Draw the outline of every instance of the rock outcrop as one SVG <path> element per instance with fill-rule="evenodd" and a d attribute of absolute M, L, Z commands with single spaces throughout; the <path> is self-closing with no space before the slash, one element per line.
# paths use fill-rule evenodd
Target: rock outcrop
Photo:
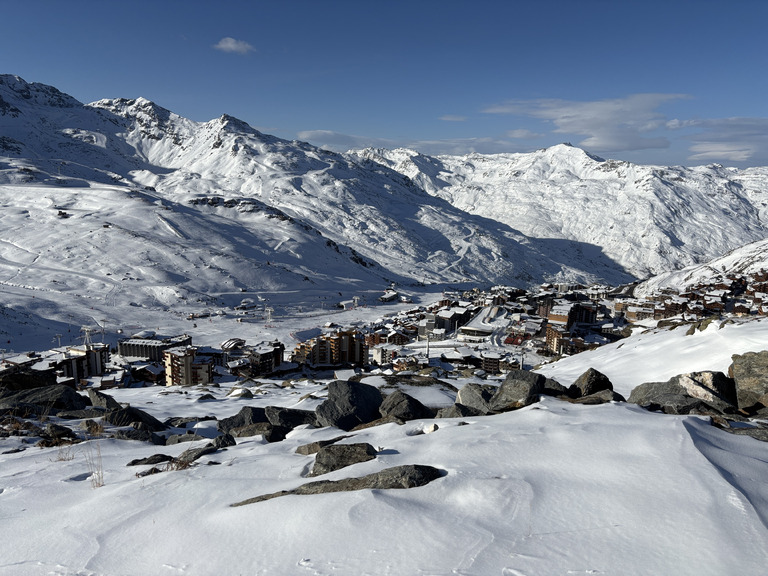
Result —
<path fill-rule="evenodd" d="M 336 492 L 372 489 L 405 489 L 423 486 L 442 476 L 442 472 L 438 469 L 431 466 L 411 464 L 389 468 L 366 476 L 335 481 L 329 481 L 325 480 L 307 483 L 292 490 L 278 492 L 255 497 L 230 505 L 234 507 L 265 501 L 277 497 L 289 495 L 307 495 Z"/>
<path fill-rule="evenodd" d="M 768 350 L 759 352 L 749 352 L 745 354 L 732 356 L 732 363 L 729 368 L 729 376 L 734 379 L 735 384 L 738 408 L 748 410 L 765 407 L 768 400 Z"/>
<path fill-rule="evenodd" d="M 375 458 L 377 453 L 374 447 L 367 443 L 354 443 L 350 444 L 333 444 L 323 447 L 317 452 L 314 465 L 309 476 L 317 476 L 343 468 L 354 464 L 371 460 Z"/>
<path fill-rule="evenodd" d="M 328 384 L 328 398 L 318 406 L 316 411 L 318 422 L 321 426 L 334 426 L 346 431 L 351 430 L 359 425 L 374 421 L 380 417 L 379 409 L 383 401 L 380 391 L 376 387 L 353 381 L 334 380 Z"/>
<path fill-rule="evenodd" d="M 653 410 L 660 410 L 666 413 L 675 414 L 687 414 L 691 413 L 708 414 L 726 414 L 736 412 L 737 408 L 735 404 L 736 397 L 734 380 L 726 376 L 721 372 L 705 371 L 678 375 L 665 382 L 650 382 L 641 384 L 633 389 L 628 401 Z"/>

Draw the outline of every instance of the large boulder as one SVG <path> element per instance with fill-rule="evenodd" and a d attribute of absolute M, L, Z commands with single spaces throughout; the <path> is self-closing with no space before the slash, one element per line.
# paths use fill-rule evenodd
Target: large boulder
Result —
<path fill-rule="evenodd" d="M 311 472 L 310 476 L 316 476 L 337 470 L 354 464 L 371 460 L 375 458 L 377 453 L 374 447 L 367 443 L 354 443 L 352 444 L 333 444 L 323 447 L 317 452 L 314 465 Z"/>
<path fill-rule="evenodd" d="M 380 391 L 374 387 L 360 382 L 336 380 L 329 383 L 327 399 L 317 407 L 316 411 L 318 422 L 321 426 L 334 426 L 346 431 L 352 430 L 356 426 L 373 421 L 379 418 L 379 409 L 383 400 Z"/>
<path fill-rule="evenodd" d="M 278 442 L 284 440 L 286 436 L 292 429 L 280 426 L 275 426 L 268 422 L 254 422 L 256 423 L 248 424 L 230 429 L 228 433 L 233 437 L 247 437 L 260 435 L 263 436 L 265 441 L 270 442 Z"/>
<path fill-rule="evenodd" d="M 59 410 L 82 410 L 90 405 L 90 401 L 73 389 L 65 385 L 57 384 L 55 385 L 13 392 L 5 391 L 0 398 L 0 404 L 4 407 L 12 407 L 16 405 L 25 405 L 29 404 L 38 406 L 43 410 L 55 415 Z"/>
<path fill-rule="evenodd" d="M 102 408 L 108 410 L 116 410 L 121 408 L 121 405 L 111 396 L 94 389 L 88 389 L 88 395 L 92 405 L 97 408 Z"/>
<path fill-rule="evenodd" d="M 545 393 L 545 389 L 556 389 L 559 384 L 555 381 L 547 378 L 540 374 L 524 370 L 512 370 L 506 377 L 492 399 L 490 404 L 492 411 L 501 412 L 517 409 L 537 402 L 540 395 Z"/>
<path fill-rule="evenodd" d="M 10 391 L 16 391 L 27 390 L 42 387 L 48 387 L 56 385 L 57 379 L 55 372 L 52 370 L 41 371 L 35 370 L 21 370 L 21 371 L 0 376 L 0 389 L 4 389 Z"/>
<path fill-rule="evenodd" d="M 768 350 L 759 352 L 749 352 L 742 355 L 732 355 L 732 363 L 729 368 L 729 376 L 733 378 L 735 384 L 738 408 L 747 409 L 765 406 L 765 397 L 768 393 Z"/>
<path fill-rule="evenodd" d="M 434 417 L 435 412 L 425 406 L 418 400 L 400 390 L 397 390 L 386 396 L 378 409 L 382 417 L 394 417 L 404 421 L 429 418 Z"/>
<path fill-rule="evenodd" d="M 217 424 L 219 431 L 227 433 L 236 428 L 241 428 L 248 425 L 259 423 L 268 422 L 265 409 L 260 407 L 245 406 L 235 415 L 218 421 Z"/>
<path fill-rule="evenodd" d="M 279 426 L 292 429 L 302 425 L 309 425 L 313 427 L 317 425 L 317 418 L 314 411 L 296 409 L 271 406 L 265 407 L 265 415 L 269 422 L 275 426 Z"/>
<path fill-rule="evenodd" d="M 665 382 L 654 382 L 644 383 L 634 388 L 631 393 L 628 401 L 652 409 L 659 409 L 667 413 L 680 414 L 685 414 L 693 412 L 706 413 L 716 412 L 723 413 L 732 413 L 736 411 L 736 399 L 734 381 L 720 372 L 705 371 L 678 375 Z"/>
<path fill-rule="evenodd" d="M 167 429 L 166 425 L 161 422 L 149 414 L 137 408 L 128 406 L 120 409 L 108 411 L 104 416 L 104 420 L 116 426 L 132 426 L 136 427 L 137 422 L 141 424 L 143 429 L 153 432 L 163 431 Z"/>
<path fill-rule="evenodd" d="M 500 387 L 487 384 L 481 384 L 470 382 L 461 388 L 458 392 L 455 403 L 469 408 L 475 410 L 479 414 L 487 414 L 492 411 L 491 404 L 495 395 L 498 391 Z"/>
<path fill-rule="evenodd" d="M 613 391 L 613 385 L 607 376 L 593 368 L 590 368 L 585 372 L 574 382 L 569 390 L 571 394 L 578 393 L 573 397 L 588 396 L 606 390 Z"/>

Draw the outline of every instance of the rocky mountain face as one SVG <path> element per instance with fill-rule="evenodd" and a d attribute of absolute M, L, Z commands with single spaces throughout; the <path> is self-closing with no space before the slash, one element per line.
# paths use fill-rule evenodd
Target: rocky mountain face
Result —
<path fill-rule="evenodd" d="M 564 144 L 529 154 L 428 157 L 409 150 L 366 150 L 339 154 L 263 134 L 241 121 L 225 115 L 205 123 L 193 122 L 143 99 L 107 99 L 85 105 L 51 87 L 0 75 L 0 200 L 3 206 L 0 245 L 0 279 L 7 287 L 74 293 L 106 302 L 127 298 L 136 305 L 170 305 L 185 299 L 257 291 L 310 289 L 346 291 L 395 283 L 500 283 L 526 286 L 546 280 L 619 283 L 700 262 L 767 236 L 764 224 L 768 202 L 768 169 L 735 170 L 719 166 L 660 168 L 601 159 Z"/>

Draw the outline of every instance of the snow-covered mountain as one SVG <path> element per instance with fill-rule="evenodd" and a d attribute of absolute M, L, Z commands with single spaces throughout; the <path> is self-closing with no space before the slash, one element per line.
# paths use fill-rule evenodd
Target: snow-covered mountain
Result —
<path fill-rule="evenodd" d="M 734 170 L 716 166 L 693 168 L 656 168 L 602 160 L 565 144 L 529 154 L 430 158 L 408 150 L 368 150 L 339 154 L 264 134 L 228 115 L 206 122 L 193 122 L 143 99 L 108 99 L 84 105 L 53 87 L 0 75 L 0 280 L 8 302 L 28 311 L 35 295 L 35 314 L 61 319 L 75 308 L 105 315 L 125 304 L 145 311 L 231 305 L 247 297 L 290 293 L 293 304 L 315 305 L 331 295 L 344 298 L 381 290 L 391 282 L 406 285 L 463 283 L 529 285 L 543 281 L 600 281 L 617 284 L 713 258 L 744 244 L 768 237 L 763 223 L 768 203 L 768 169 Z"/>
<path fill-rule="evenodd" d="M 642 278 L 710 260 L 744 244 L 766 238 L 768 218 L 768 168 L 737 169 L 714 165 L 689 168 L 646 166 L 599 158 L 565 143 L 533 153 L 427 157 L 411 150 L 368 149 L 356 152 L 357 157 L 376 161 L 406 175 L 430 193 L 468 212 L 496 220 L 532 237 L 565 239 L 601 248 L 603 252 L 635 277 Z"/>
<path fill-rule="evenodd" d="M 682 269 L 658 275 L 643 282 L 636 286 L 634 290 L 636 295 L 646 295 L 659 292 L 664 289 L 678 289 L 710 283 L 723 282 L 730 282 L 727 278 L 735 276 L 752 276 L 768 269 L 768 239 L 758 241 L 736 249 L 720 257 L 699 265 L 692 265 Z"/>

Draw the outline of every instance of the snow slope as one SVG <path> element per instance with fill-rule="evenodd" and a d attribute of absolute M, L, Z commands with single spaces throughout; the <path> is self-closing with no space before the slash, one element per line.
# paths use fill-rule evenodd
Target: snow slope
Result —
<path fill-rule="evenodd" d="M 431 421 L 390 424 L 357 432 L 344 442 L 368 442 L 379 450 L 377 459 L 328 474 L 328 479 L 358 476 L 400 464 L 428 464 L 442 469 L 445 475 L 424 487 L 406 490 L 377 490 L 310 496 L 288 496 L 237 508 L 229 506 L 250 497 L 300 486 L 314 458 L 294 453 L 298 445 L 339 435 L 336 429 L 299 429 L 281 443 L 266 444 L 259 437 L 238 439 L 238 445 L 205 457 L 191 468 L 137 478 L 134 474 L 150 466 L 126 467 L 128 461 L 160 452 L 178 456 L 189 444 L 161 447 L 134 441 L 92 439 L 69 450 L 29 448 L 21 453 L 0 455 L 0 538 L 4 544 L 0 570 L 8 575 L 131 576 L 147 574 L 224 575 L 253 574 L 380 575 L 411 574 L 524 575 L 549 574 L 761 574 L 768 551 L 768 486 L 759 479 L 765 476 L 768 445 L 747 437 L 734 437 L 709 425 L 705 418 L 665 416 L 620 403 L 585 407 L 548 398 L 526 409 L 496 416 L 439 421 L 434 433 L 415 435 Z M 194 399 L 202 393 L 158 395 L 157 389 L 115 390 L 114 397 L 155 414 L 231 416 L 244 404 L 214 389 L 217 400 L 201 404 Z M 292 398 L 276 387 L 251 404 L 295 404 L 300 388 Z M 104 486 L 93 488 L 90 460 L 99 453 Z M 0 439 L 4 452 L 15 440 Z"/>
<path fill-rule="evenodd" d="M 768 349 L 768 318 L 762 317 L 748 319 L 716 320 L 708 324 L 703 331 L 695 329 L 691 333 L 691 325 L 683 325 L 672 328 L 637 329 L 632 337 L 541 366 L 536 371 L 554 379 L 567 387 L 582 374 L 591 367 L 608 376 L 617 392 L 628 398 L 633 388 L 645 382 L 664 382 L 676 375 L 689 372 L 714 370 L 727 373 L 732 360 L 732 355 Z"/>
<path fill-rule="evenodd" d="M 635 294 L 640 295 L 652 294 L 667 288 L 682 288 L 721 281 L 727 281 L 729 275 L 737 277 L 754 275 L 768 269 L 768 240 L 761 240 L 736 249 L 720 257 L 699 265 L 692 265 L 679 270 L 668 272 L 648 279 L 635 287 Z"/>

